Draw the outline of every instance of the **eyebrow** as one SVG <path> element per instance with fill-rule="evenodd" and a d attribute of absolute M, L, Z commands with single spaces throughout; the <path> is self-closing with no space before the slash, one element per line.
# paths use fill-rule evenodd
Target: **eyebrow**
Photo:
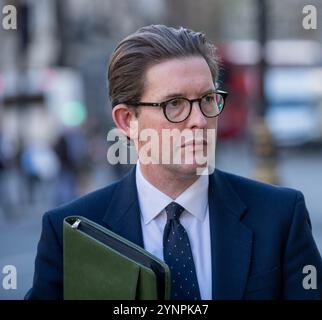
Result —
<path fill-rule="evenodd" d="M 171 93 L 165 96 L 161 99 L 160 100 L 164 101 L 174 98 L 179 98 L 179 97 L 181 98 L 186 97 L 185 94 L 181 93 Z M 217 89 L 213 88 L 202 92 L 198 97 L 200 97 L 212 92 L 216 90 Z"/>

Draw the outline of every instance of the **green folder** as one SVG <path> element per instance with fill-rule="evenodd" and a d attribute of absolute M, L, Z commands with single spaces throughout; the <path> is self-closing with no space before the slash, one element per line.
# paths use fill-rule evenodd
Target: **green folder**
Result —
<path fill-rule="evenodd" d="M 81 216 L 71 216 L 64 219 L 64 224 L 63 228 L 64 236 L 64 299 L 69 300 L 119 300 L 168 300 L 170 296 L 170 272 L 167 264 L 139 246 L 116 234 L 108 229 L 89 220 Z"/>

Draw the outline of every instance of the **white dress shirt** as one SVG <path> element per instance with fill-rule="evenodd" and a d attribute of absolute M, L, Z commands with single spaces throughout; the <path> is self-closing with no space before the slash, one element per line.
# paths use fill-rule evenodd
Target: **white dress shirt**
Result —
<path fill-rule="evenodd" d="M 186 209 L 180 216 L 180 222 L 183 226 L 188 234 L 196 270 L 197 277 L 201 295 L 201 299 L 206 300 L 212 299 L 212 278 L 211 251 L 208 198 L 208 190 L 209 180 L 208 175 L 202 175 L 188 188 L 174 200 L 162 192 L 145 179 L 143 175 L 138 160 L 136 168 L 136 182 L 138 193 L 138 197 L 141 213 L 141 221 L 144 245 L 145 249 L 162 260 L 163 260 L 163 233 L 167 218 L 164 208 L 169 204 L 174 201 Z"/>

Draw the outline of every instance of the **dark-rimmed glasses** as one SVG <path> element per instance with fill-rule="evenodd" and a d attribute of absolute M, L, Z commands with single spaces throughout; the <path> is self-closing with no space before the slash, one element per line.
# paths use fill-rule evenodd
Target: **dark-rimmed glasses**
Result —
<path fill-rule="evenodd" d="M 175 123 L 183 122 L 188 118 L 191 113 L 192 107 L 194 102 L 198 102 L 200 110 L 205 117 L 210 118 L 217 117 L 223 110 L 225 105 L 225 101 L 228 94 L 227 92 L 220 90 L 215 90 L 210 92 L 209 92 L 199 98 L 190 100 L 184 97 L 178 97 L 172 98 L 162 102 L 125 102 L 125 104 L 133 106 L 143 106 L 158 107 L 162 107 L 165 116 L 168 121 Z"/>

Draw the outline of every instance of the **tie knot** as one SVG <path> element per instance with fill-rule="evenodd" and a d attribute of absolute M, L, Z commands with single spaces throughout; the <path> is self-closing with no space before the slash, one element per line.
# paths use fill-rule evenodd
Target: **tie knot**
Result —
<path fill-rule="evenodd" d="M 185 209 L 182 206 L 175 202 L 171 202 L 165 209 L 167 215 L 167 219 L 169 220 L 174 219 L 179 219 L 181 214 Z"/>

